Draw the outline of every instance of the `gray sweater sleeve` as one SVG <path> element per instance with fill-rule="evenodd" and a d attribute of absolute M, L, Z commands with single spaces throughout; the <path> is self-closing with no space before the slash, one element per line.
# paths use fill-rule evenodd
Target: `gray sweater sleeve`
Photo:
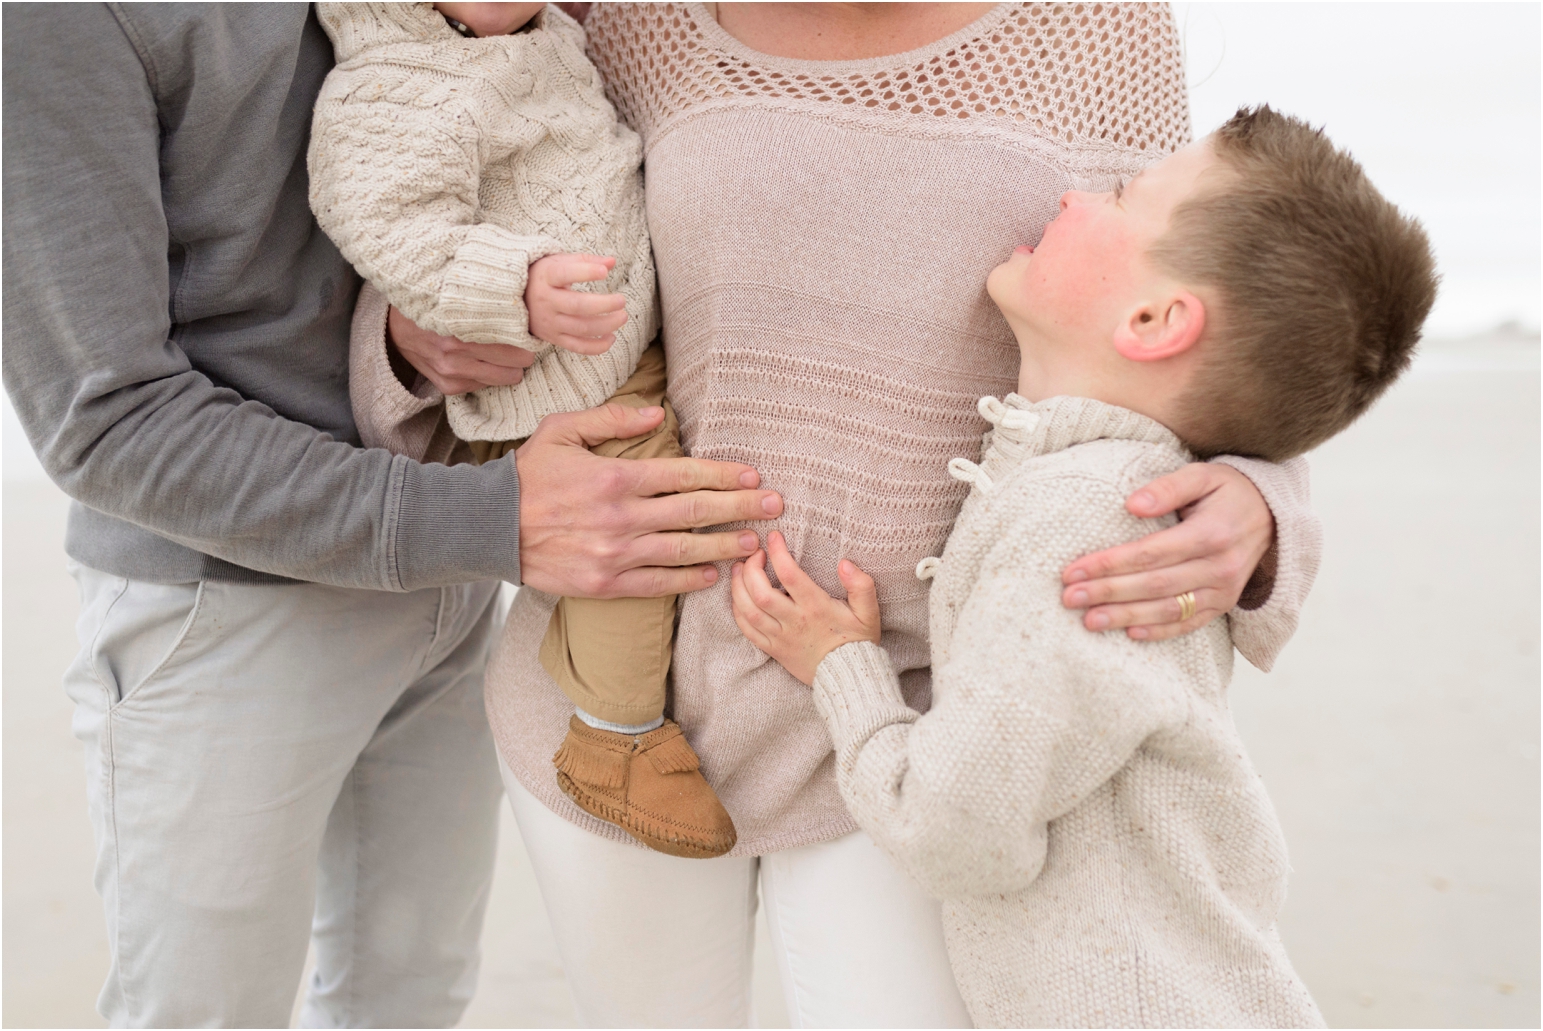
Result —
<path fill-rule="evenodd" d="M 518 480 L 512 459 L 482 467 L 425 465 L 379 450 L 362 450 L 214 381 L 180 347 L 163 179 L 161 151 L 181 112 L 157 104 L 156 69 L 132 24 L 100 5 L 79 5 L 60 26 L 53 5 L 15 5 L 4 14 L 4 383 L 48 475 L 81 504 L 233 565 L 265 573 L 350 587 L 402 590 L 489 578 L 518 581 Z M 221 318 L 263 320 L 237 296 Z M 244 196 L 208 197 L 209 204 L 242 204 Z M 303 332 L 286 346 L 303 350 L 309 342 Z"/>

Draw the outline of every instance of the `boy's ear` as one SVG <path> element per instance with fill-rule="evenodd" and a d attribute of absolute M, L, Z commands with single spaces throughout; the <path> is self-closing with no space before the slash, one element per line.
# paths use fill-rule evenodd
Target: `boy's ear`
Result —
<path fill-rule="evenodd" d="M 1203 301 L 1187 290 L 1177 290 L 1158 302 L 1144 303 L 1131 311 L 1115 330 L 1112 344 L 1120 355 L 1133 361 L 1154 361 L 1173 357 L 1190 349 L 1198 340 L 1204 329 L 1206 313 Z"/>

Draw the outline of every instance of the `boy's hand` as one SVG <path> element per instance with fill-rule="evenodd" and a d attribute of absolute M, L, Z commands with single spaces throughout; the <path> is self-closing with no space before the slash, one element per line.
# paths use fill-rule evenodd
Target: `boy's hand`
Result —
<path fill-rule="evenodd" d="M 594 355 L 604 353 L 614 343 L 615 333 L 627 320 L 624 295 L 587 293 L 570 289 L 574 283 L 604 281 L 615 266 L 616 258 L 582 254 L 553 254 L 539 259 L 530 265 L 524 297 L 531 335 L 543 341 L 579 354 Z"/>
<path fill-rule="evenodd" d="M 845 558 L 838 565 L 838 575 L 848 594 L 845 602 L 833 599 L 801 570 L 793 559 L 780 532 L 770 533 L 766 549 L 733 566 L 731 589 L 734 619 L 746 637 L 806 685 L 812 685 L 817 667 L 826 655 L 842 644 L 861 640 L 880 641 L 880 613 L 874 580 Z M 764 570 L 768 552 L 773 567 L 788 593 L 773 588 Z"/>

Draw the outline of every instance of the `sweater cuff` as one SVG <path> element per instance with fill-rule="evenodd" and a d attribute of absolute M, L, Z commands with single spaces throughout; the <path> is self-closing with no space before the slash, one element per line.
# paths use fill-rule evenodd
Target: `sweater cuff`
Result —
<path fill-rule="evenodd" d="M 1272 513 L 1276 528 L 1273 559 L 1268 554 L 1230 615 L 1232 638 L 1239 652 L 1255 667 L 1267 672 L 1294 633 L 1318 569 L 1322 550 L 1322 525 L 1310 505 L 1308 463 L 1301 457 L 1279 464 L 1233 456 L 1220 456 L 1212 461 L 1231 466 L 1246 475 L 1263 496 Z"/>
<path fill-rule="evenodd" d="M 503 343 L 535 349 L 543 345 L 530 336 L 528 318 L 524 301 L 529 265 L 537 259 L 563 250 L 555 240 L 540 236 L 518 236 L 492 223 L 481 223 L 472 227 L 452 258 L 442 283 L 434 320 L 442 333 L 470 341 Z"/>
<path fill-rule="evenodd" d="M 364 448 L 381 448 L 416 459 L 425 458 L 444 398 L 428 379 L 419 376 L 414 390 L 407 390 L 393 370 L 388 354 L 387 331 L 389 300 L 368 282 L 362 288 L 356 305 L 351 329 L 349 383 L 354 420 Z"/>
<path fill-rule="evenodd" d="M 394 535 L 393 559 L 401 591 L 493 579 L 519 584 L 519 482 L 513 453 L 482 466 L 423 464 L 399 458 L 402 485 Z"/>
<path fill-rule="evenodd" d="M 815 704 L 828 726 L 836 751 L 840 754 L 863 743 L 882 727 L 900 722 L 913 723 L 919 715 L 905 703 L 898 678 L 887 653 L 875 643 L 862 641 L 845 644 L 829 653 L 817 668 L 813 689 Z"/>

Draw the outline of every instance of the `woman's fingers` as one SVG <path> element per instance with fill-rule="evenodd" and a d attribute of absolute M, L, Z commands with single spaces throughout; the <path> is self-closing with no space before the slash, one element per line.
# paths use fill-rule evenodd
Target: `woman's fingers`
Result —
<path fill-rule="evenodd" d="M 529 356 L 531 364 L 534 360 L 534 355 L 523 348 L 506 348 L 521 353 L 517 356 L 498 356 L 505 359 L 502 364 L 469 357 L 459 359 L 451 358 L 444 364 L 455 371 L 443 376 L 445 383 L 435 383 L 445 393 L 463 393 L 495 385 L 516 385 L 521 382 L 529 363 L 523 363 L 520 356 Z M 445 386 L 451 386 L 452 390 L 446 390 Z"/>
<path fill-rule="evenodd" d="M 527 369 L 535 363 L 535 356 L 533 352 L 524 348 L 511 345 L 463 342 L 453 338 L 441 338 L 460 346 L 451 352 L 462 354 L 469 360 L 501 368 L 516 369 Z"/>
<path fill-rule="evenodd" d="M 1180 592 L 1163 598 L 1129 603 L 1103 605 L 1089 609 L 1084 615 L 1083 622 L 1087 629 L 1097 631 L 1127 628 L 1145 628 L 1166 625 L 1190 624 L 1194 626 L 1203 625 L 1227 610 L 1225 597 L 1215 589 L 1197 588 L 1187 592 L 1194 597 L 1194 610 L 1186 619 Z"/>
<path fill-rule="evenodd" d="M 1127 509 L 1139 517 L 1151 518 L 1177 511 L 1199 500 L 1225 483 L 1225 473 L 1230 467 L 1194 461 L 1178 470 L 1150 482 L 1131 494 L 1127 501 Z"/>
<path fill-rule="evenodd" d="M 1073 584 L 1063 589 L 1063 604 L 1068 608 L 1085 609 L 1104 605 L 1168 600 L 1184 592 L 1217 587 L 1222 580 L 1205 560 L 1193 560 L 1144 573 L 1109 577 L 1099 580 Z"/>
<path fill-rule="evenodd" d="M 1193 463 L 1132 493 L 1126 507 L 1135 514 L 1147 518 L 1183 508 L 1181 523 L 1124 545 L 1080 558 L 1063 569 L 1063 582 L 1069 585 L 1161 569 L 1197 559 L 1211 560 L 1222 580 L 1235 585 L 1239 593 L 1274 537 L 1273 518 L 1262 496 L 1247 477 L 1232 467 L 1213 463 Z"/>
<path fill-rule="evenodd" d="M 792 557 L 782 534 L 778 531 L 772 531 L 768 536 L 766 551 L 781 583 L 794 600 L 801 603 L 829 600 L 829 595 L 805 573 Z"/>
<path fill-rule="evenodd" d="M 1202 539 L 1203 528 L 1199 531 L 1183 522 L 1174 526 L 1148 535 L 1140 539 L 1080 558 L 1063 570 L 1063 583 L 1076 587 L 1101 585 L 1100 589 L 1107 590 L 1110 580 L 1172 567 L 1199 558 L 1212 550 L 1214 543 Z M 1093 603 L 1109 599 L 1093 598 Z"/>
<path fill-rule="evenodd" d="M 528 350 L 513 346 L 471 343 L 422 329 L 393 306 L 388 312 L 387 341 L 407 364 L 447 395 L 463 393 L 492 385 L 516 385 L 522 381 L 525 369 L 534 363 L 535 355 Z"/>

